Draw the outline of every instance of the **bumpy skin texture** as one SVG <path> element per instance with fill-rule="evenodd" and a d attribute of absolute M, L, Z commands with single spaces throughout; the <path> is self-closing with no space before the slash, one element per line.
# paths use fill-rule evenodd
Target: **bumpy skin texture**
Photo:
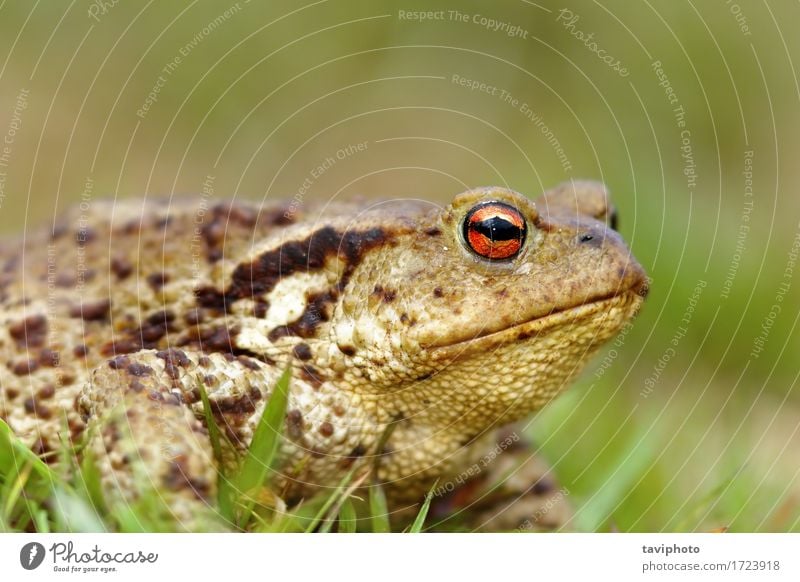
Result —
<path fill-rule="evenodd" d="M 501 187 L 460 193 L 446 209 L 421 201 L 352 202 L 297 208 L 284 204 L 219 203 L 209 207 L 201 198 L 93 203 L 88 211 L 74 209 L 55 225 L 0 246 L 0 414 L 21 438 L 46 458 L 61 442 L 79 438 L 90 422 L 98 426 L 94 442 L 108 488 L 124 496 L 135 496 L 132 465 L 142 466 L 156 487 L 187 501 L 212 501 L 216 474 L 197 384 L 204 383 L 217 419 L 235 446 L 246 447 L 280 372 L 291 364 L 293 373 L 282 455 L 283 490 L 291 501 L 337 483 L 354 464 L 371 464 L 373 454 L 381 453 L 380 474 L 394 505 L 416 502 L 436 479 L 446 480 L 480 454 L 495 428 L 519 420 L 548 402 L 568 385 L 595 349 L 611 337 L 636 313 L 646 292 L 646 276 L 616 232 L 607 226 L 612 214 L 605 189 L 597 183 L 578 182 L 561 185 L 534 202 Z M 473 206 L 492 199 L 517 208 L 527 221 L 527 237 L 520 253 L 508 261 L 489 261 L 473 254 L 463 240 L 462 219 Z M 374 449 L 389 423 L 396 425 L 382 452 Z"/>

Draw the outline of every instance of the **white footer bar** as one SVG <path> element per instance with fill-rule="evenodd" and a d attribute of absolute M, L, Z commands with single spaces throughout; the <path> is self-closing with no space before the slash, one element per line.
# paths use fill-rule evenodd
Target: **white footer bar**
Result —
<path fill-rule="evenodd" d="M 800 580 L 800 534 L 464 534 L 372 535 L 368 534 L 290 535 L 222 534 L 60 534 L 46 535 L 0 534 L 0 571 L 4 580 L 105 580 L 124 581 L 214 579 L 230 582 L 312 580 L 322 582 L 369 580 L 426 580 L 499 582 L 503 577 L 523 575 L 525 579 L 594 580 Z"/>

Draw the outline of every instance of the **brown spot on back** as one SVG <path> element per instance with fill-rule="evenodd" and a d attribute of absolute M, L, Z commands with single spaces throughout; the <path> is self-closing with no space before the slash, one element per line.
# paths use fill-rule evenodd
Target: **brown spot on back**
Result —
<path fill-rule="evenodd" d="M 433 293 L 434 297 L 440 298 L 444 296 L 443 289 L 442 291 L 441 287 L 436 287 L 435 289 L 434 287 Z"/>
<path fill-rule="evenodd" d="M 303 415 L 298 409 L 289 410 L 286 416 L 287 430 L 288 436 L 293 440 L 299 440 L 303 434 Z"/>
<path fill-rule="evenodd" d="M 378 284 L 374 286 L 373 293 L 375 295 L 384 303 L 390 303 L 396 299 L 397 292 L 393 290 L 385 288 L 382 285 Z"/>
<path fill-rule="evenodd" d="M 58 455 L 54 455 L 54 450 L 50 444 L 46 440 L 39 438 L 31 447 L 34 453 L 47 463 L 52 464 L 58 460 Z M 45 419 L 51 417 L 50 411 L 48 410 L 43 418 Z M 42 412 L 38 412 L 37 416 L 41 416 Z"/>
<path fill-rule="evenodd" d="M 60 221 L 54 225 L 51 232 L 51 240 L 54 241 L 62 237 L 69 231 L 69 227 L 65 221 Z"/>
<path fill-rule="evenodd" d="M 179 406 L 183 402 L 182 397 L 179 393 L 171 392 L 164 395 L 164 402 L 169 405 L 175 406 Z"/>
<path fill-rule="evenodd" d="M 184 320 L 187 324 L 191 326 L 195 326 L 203 322 L 204 318 L 204 314 L 203 310 L 199 308 L 191 309 L 184 315 Z"/>
<path fill-rule="evenodd" d="M 164 310 L 156 312 L 147 316 L 146 322 L 153 325 L 160 324 L 166 324 L 175 321 L 175 314 L 168 309 L 164 309 Z"/>
<path fill-rule="evenodd" d="M 334 428 L 332 424 L 328 421 L 324 421 L 319 427 L 318 432 L 324 437 L 328 437 L 332 436 L 334 432 Z"/>
<path fill-rule="evenodd" d="M 130 362 L 130 358 L 125 355 L 121 355 L 115 357 L 108 361 L 108 365 L 111 369 L 118 370 L 126 368 Z"/>
<path fill-rule="evenodd" d="M 139 232 L 140 232 L 141 228 L 141 223 L 140 219 L 132 219 L 123 225 L 122 230 L 123 234 L 130 235 L 134 235 Z"/>
<path fill-rule="evenodd" d="M 56 275 L 54 283 L 55 283 L 56 287 L 63 288 L 71 288 L 75 286 L 77 282 L 77 278 L 75 274 L 66 272 L 61 272 Z"/>
<path fill-rule="evenodd" d="M 148 393 L 148 399 L 155 402 L 163 402 L 164 398 L 163 394 L 160 391 L 156 390 L 150 390 Z"/>
<path fill-rule="evenodd" d="M 318 388 L 322 384 L 324 380 L 318 371 L 314 367 L 309 364 L 303 364 L 300 369 L 300 377 L 306 381 L 314 388 Z"/>
<path fill-rule="evenodd" d="M 46 420 L 52 417 L 52 413 L 50 409 L 42 404 L 37 402 L 35 398 L 29 398 L 25 400 L 24 405 L 25 411 L 29 414 L 35 415 L 39 419 Z"/>
<path fill-rule="evenodd" d="M 211 400 L 210 405 L 213 412 L 219 414 L 248 414 L 255 411 L 257 402 L 261 400 L 262 396 L 261 392 L 256 388 L 251 388 L 248 394 L 236 397 L 229 396 L 214 400 Z"/>
<path fill-rule="evenodd" d="M 73 318 L 81 318 L 85 321 L 98 321 L 106 319 L 110 313 L 111 302 L 108 298 L 89 302 L 82 302 L 69 308 L 69 315 Z"/>
<path fill-rule="evenodd" d="M 90 243 L 96 239 L 97 235 L 93 229 L 89 227 L 82 227 L 76 230 L 75 237 L 76 242 L 79 246 L 83 246 Z"/>
<path fill-rule="evenodd" d="M 120 341 L 128 341 L 139 349 L 146 348 L 150 349 L 159 347 L 159 342 L 168 332 L 173 330 L 172 324 L 175 318 L 175 314 L 169 310 L 163 310 L 154 313 L 147 317 L 137 329 L 131 331 L 128 337 Z"/>
<path fill-rule="evenodd" d="M 174 380 L 177 380 L 180 376 L 179 367 L 186 368 L 191 364 L 191 361 L 185 353 L 185 352 L 175 348 L 169 348 L 169 349 L 156 352 L 156 357 L 165 361 L 165 371 L 168 376 Z"/>
<path fill-rule="evenodd" d="M 189 475 L 185 457 L 178 457 L 169 466 L 168 471 L 162 476 L 162 483 L 164 487 L 172 491 L 191 490 L 195 497 L 199 499 L 205 499 L 210 493 L 210 486 L 205 479 L 198 477 L 194 478 Z"/>
<path fill-rule="evenodd" d="M 546 477 L 542 477 L 531 487 L 531 491 L 536 495 L 546 495 L 553 492 L 555 488 L 554 484 L 551 480 Z"/>
<path fill-rule="evenodd" d="M 219 292 L 216 288 L 210 286 L 206 286 L 195 289 L 195 294 L 197 305 L 204 308 L 220 311 L 226 311 L 226 297 L 224 293 Z"/>
<path fill-rule="evenodd" d="M 258 215 L 257 211 L 253 207 L 235 203 L 230 203 L 228 211 L 228 215 L 230 222 L 241 225 L 248 228 L 255 226 Z"/>
<path fill-rule="evenodd" d="M 106 343 L 106 344 L 101 347 L 101 354 L 108 356 L 120 354 L 128 354 L 141 350 L 141 343 L 128 338 Z"/>
<path fill-rule="evenodd" d="M 224 326 L 201 329 L 196 327 L 189 330 L 186 337 L 180 343 L 180 345 L 196 345 L 202 350 L 208 352 L 234 353 L 235 349 L 232 336 L 238 335 L 238 329 L 230 329 Z"/>
<path fill-rule="evenodd" d="M 307 344 L 303 343 L 299 343 L 293 347 L 293 355 L 302 361 L 306 361 L 312 358 L 312 353 L 310 348 Z"/>
<path fill-rule="evenodd" d="M 297 221 L 296 214 L 292 214 L 287 211 L 289 210 L 279 210 L 281 211 L 275 212 L 271 220 L 272 224 L 279 226 L 287 226 L 292 224 Z"/>
<path fill-rule="evenodd" d="M 168 274 L 163 272 L 159 272 L 155 273 L 152 273 L 145 278 L 149 286 L 155 291 L 159 291 L 165 284 L 169 282 L 170 278 Z"/>
<path fill-rule="evenodd" d="M 11 336 L 19 346 L 24 348 L 33 347 L 39 347 L 43 345 L 45 341 L 47 333 L 47 318 L 41 314 L 36 314 L 26 318 L 9 326 L 8 331 Z"/>
<path fill-rule="evenodd" d="M 48 384 L 43 387 L 37 392 L 37 398 L 42 399 L 48 399 L 53 397 L 55 393 L 55 386 L 52 384 Z"/>
<path fill-rule="evenodd" d="M 111 271 L 114 273 L 118 280 L 124 280 L 132 274 L 134 268 L 129 259 L 122 255 L 119 255 L 112 258 L 110 265 Z"/>
<path fill-rule="evenodd" d="M 202 236 L 207 248 L 207 258 L 212 263 L 217 261 L 223 257 L 222 249 L 225 245 L 225 239 L 232 225 L 242 226 L 247 229 L 252 228 L 256 225 L 258 213 L 254 208 L 245 205 L 232 202 L 221 202 L 210 209 L 211 220 L 201 227 Z"/>
<path fill-rule="evenodd" d="M 57 367 L 60 362 L 60 353 L 47 348 L 43 348 L 40 353 L 38 360 L 41 365 L 47 367 Z"/>
<path fill-rule="evenodd" d="M 131 375 L 136 377 L 140 377 L 150 375 L 153 373 L 153 369 L 146 365 L 136 362 L 132 362 L 127 368 L 127 372 Z"/>
<path fill-rule="evenodd" d="M 251 370 L 257 371 L 261 369 L 261 366 L 254 360 L 246 356 L 241 355 L 237 357 L 237 361 L 245 367 Z"/>
<path fill-rule="evenodd" d="M 28 359 L 26 360 L 21 360 L 14 363 L 11 367 L 11 371 L 16 375 L 21 376 L 28 375 L 36 371 L 40 367 L 37 361 L 33 359 Z"/>

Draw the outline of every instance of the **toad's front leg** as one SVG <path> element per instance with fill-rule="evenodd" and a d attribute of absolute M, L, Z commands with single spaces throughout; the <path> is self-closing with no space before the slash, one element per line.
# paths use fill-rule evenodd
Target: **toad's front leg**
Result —
<path fill-rule="evenodd" d="M 186 529 L 199 528 L 198 516 L 210 514 L 216 499 L 218 470 L 207 428 L 203 419 L 199 383 L 205 383 L 215 398 L 239 399 L 240 409 L 251 409 L 266 398 L 274 383 L 271 370 L 260 368 L 257 363 L 219 354 L 202 355 L 197 353 L 171 349 L 162 351 L 144 351 L 116 357 L 95 369 L 79 400 L 81 411 L 89 417 L 92 430 L 91 448 L 101 473 L 104 490 L 111 501 L 135 502 L 147 490 L 154 492 L 164 500 L 169 510 Z"/>
<path fill-rule="evenodd" d="M 481 456 L 456 476 L 439 482 L 435 490 L 428 524 L 434 529 L 445 530 L 456 528 L 460 530 L 492 532 L 527 531 L 540 532 L 569 530 L 573 512 L 567 488 L 558 484 L 551 468 L 532 444 L 523 436 L 521 426 L 511 426 L 497 433 L 495 441 L 480 449 Z"/>

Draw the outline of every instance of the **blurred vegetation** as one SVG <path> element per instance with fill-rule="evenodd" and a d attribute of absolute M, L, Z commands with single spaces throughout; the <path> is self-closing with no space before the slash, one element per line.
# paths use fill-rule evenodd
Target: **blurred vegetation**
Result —
<path fill-rule="evenodd" d="M 211 175 L 216 196 L 257 198 L 294 197 L 314 168 L 343 147 L 364 142 L 365 150 L 339 161 L 311 184 L 304 196 L 326 198 L 354 195 L 423 197 L 443 202 L 467 187 L 500 183 L 532 196 L 562 180 L 579 177 L 602 179 L 611 187 L 621 214 L 621 231 L 654 280 L 645 310 L 622 342 L 605 348 L 575 388 L 532 420 L 530 428 L 578 507 L 575 527 L 591 530 L 800 530 L 800 460 L 797 327 L 800 274 L 786 267 L 800 224 L 798 142 L 800 87 L 793 60 L 800 56 L 800 41 L 790 27 L 800 15 L 797 3 L 575 0 L 565 5 L 547 0 L 372 2 L 314 1 L 150 3 L 112 2 L 31 3 L 15 0 L 0 7 L 0 133 L 7 138 L 0 194 L 0 232 L 9 234 L 51 219 L 84 193 L 124 197 L 198 191 Z M 419 22 L 402 15 L 417 10 L 442 11 L 443 18 Z M 626 77 L 602 61 L 592 43 L 626 67 Z M 782 286 L 790 285 L 776 317 L 769 317 Z M 465 88 L 458 78 L 485 84 L 486 90 Z M 685 127 L 679 127 L 674 108 L 682 107 Z M 689 323 L 680 323 L 695 302 Z M 678 101 L 668 101 L 667 83 Z M 498 22 L 496 31 L 480 17 Z"/>

